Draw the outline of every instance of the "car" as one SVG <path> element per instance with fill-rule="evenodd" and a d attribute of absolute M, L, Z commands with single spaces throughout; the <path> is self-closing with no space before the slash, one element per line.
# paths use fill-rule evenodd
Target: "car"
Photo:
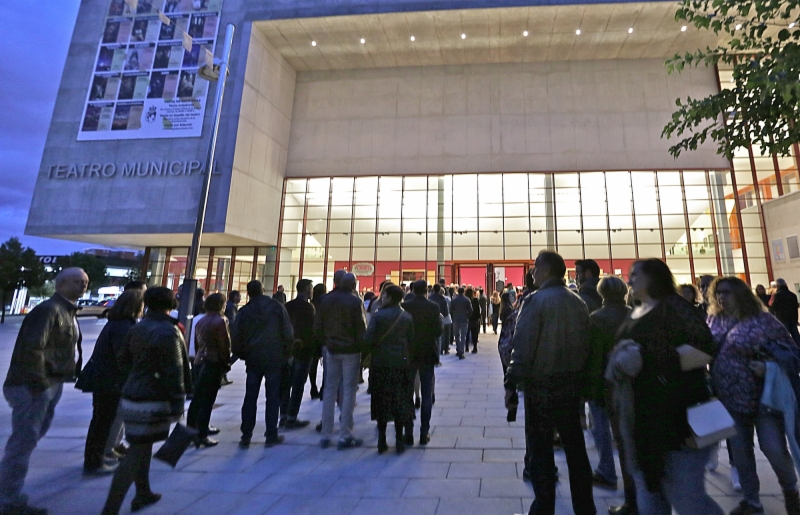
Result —
<path fill-rule="evenodd" d="M 81 309 L 77 313 L 77 317 L 89 317 L 93 316 L 99 318 L 105 318 L 112 305 L 113 307 L 114 298 L 106 301 L 99 301 L 88 299 L 82 299 L 78 301 L 78 305 Z"/>

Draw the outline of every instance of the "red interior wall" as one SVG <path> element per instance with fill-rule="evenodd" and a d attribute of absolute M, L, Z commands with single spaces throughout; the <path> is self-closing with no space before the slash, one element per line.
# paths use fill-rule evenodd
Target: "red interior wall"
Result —
<path fill-rule="evenodd" d="M 460 267 L 460 272 L 459 285 L 470 285 L 476 287 L 485 287 L 486 277 L 486 266 L 479 267 Z"/>

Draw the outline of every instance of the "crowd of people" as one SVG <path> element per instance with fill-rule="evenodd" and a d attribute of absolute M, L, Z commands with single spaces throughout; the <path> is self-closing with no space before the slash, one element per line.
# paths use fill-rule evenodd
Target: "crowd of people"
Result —
<path fill-rule="evenodd" d="M 553 445 L 564 447 L 575 515 L 596 515 L 593 487 L 617 490 L 616 446 L 624 492 L 624 504 L 609 508 L 610 515 L 722 514 L 722 510 L 705 491 L 704 471 L 715 468 L 720 443 L 698 445 L 687 415 L 688 409 L 718 399 L 732 418 L 736 433 L 727 442 L 734 486 L 740 487 L 744 499 L 730 515 L 763 514 L 754 448 L 754 434 L 779 480 L 788 515 L 800 515 L 796 468 L 800 462 L 800 374 L 800 340 L 797 336 L 797 298 L 779 278 L 768 293 L 761 287 L 754 292 L 740 278 L 703 276 L 694 284 L 677 285 L 669 267 L 658 258 L 635 261 L 627 280 L 603 274 L 591 258 L 575 262 L 575 285 L 567 285 L 565 260 L 553 251 L 541 251 L 522 289 L 510 284 L 486 297 L 482 288 L 416 281 L 409 285 L 381 284 L 377 294 L 358 295 L 356 276 L 343 270 L 335 271 L 332 291 L 305 278 L 297 281 L 295 298 L 288 302 L 282 286 L 270 298 L 259 280 L 247 283 L 247 303 L 240 308 L 241 293 L 197 295 L 189 337 L 174 317 L 178 300 L 170 289 L 132 280 L 112 308 L 85 368 L 73 358 L 82 341 L 76 303 L 86 292 L 88 277 L 80 268 L 67 268 L 56 277 L 56 293 L 25 317 L 16 342 L 3 392 L 13 411 L 11 432 L 0 467 L 0 514 L 46 514 L 46 509 L 32 507 L 22 491 L 31 454 L 50 426 L 65 383 L 77 378 L 76 387 L 92 394 L 93 413 L 85 443 L 84 476 L 113 475 L 103 514 L 117 514 L 132 483 L 136 492 L 130 508 L 135 512 L 160 500 L 149 484 L 153 444 L 167 439 L 171 425 L 185 417 L 197 449 L 218 445 L 211 414 L 220 387 L 230 383 L 226 374 L 237 360 L 245 362 L 245 395 L 242 403 L 239 448 L 252 446 L 262 385 L 265 393 L 264 447 L 283 444 L 286 432 L 312 424 L 297 417 L 310 378 L 312 399 L 321 399 L 320 447 L 344 450 L 364 445 L 353 433 L 356 392 L 367 368 L 371 418 L 378 424 L 377 453 L 388 452 L 388 423 L 395 424 L 395 453 L 430 442 L 432 406 L 435 402 L 435 369 L 453 345 L 459 361 L 478 351 L 479 334 L 489 326 L 497 334 L 509 421 L 515 421 L 521 394 L 524 403 L 526 444 L 523 479 L 532 483 L 535 496 L 530 515 L 554 515 L 558 476 Z M 593 470 L 582 430 L 590 425 L 599 458 Z M 322 386 L 317 388 L 317 368 L 322 359 Z M 413 433 L 418 408 L 418 440 Z M 337 405 L 339 430 L 333 433 Z M 584 417 L 587 403 L 592 424 Z"/>

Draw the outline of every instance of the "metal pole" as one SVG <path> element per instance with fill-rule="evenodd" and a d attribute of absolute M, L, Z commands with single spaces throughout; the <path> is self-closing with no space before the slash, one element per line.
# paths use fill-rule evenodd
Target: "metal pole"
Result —
<path fill-rule="evenodd" d="M 215 98 L 212 131 L 205 166 L 205 172 L 203 185 L 199 201 L 196 223 L 191 245 L 187 258 L 187 263 L 184 282 L 181 287 L 181 301 L 179 311 L 179 321 L 184 325 L 187 342 L 191 331 L 190 323 L 194 307 L 194 300 L 197 287 L 197 281 L 195 277 L 197 262 L 199 258 L 201 238 L 204 226 L 208 197 L 212 175 L 223 100 L 235 28 L 233 24 L 228 24 L 226 30 L 222 60 L 220 66 Z"/>

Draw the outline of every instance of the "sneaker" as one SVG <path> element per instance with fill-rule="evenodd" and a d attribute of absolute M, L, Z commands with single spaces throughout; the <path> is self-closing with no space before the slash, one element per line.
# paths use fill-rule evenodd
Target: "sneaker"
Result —
<path fill-rule="evenodd" d="M 295 419 L 297 420 L 287 420 L 286 424 L 285 425 L 286 429 L 293 429 L 302 428 L 308 426 L 311 422 L 307 420 L 299 420 Z"/>
<path fill-rule="evenodd" d="M 224 375 L 221 381 L 221 386 L 226 386 L 234 383 L 233 382 L 233 381 L 228 379 L 227 375 Z"/>
<path fill-rule="evenodd" d="M 465 358 L 466 357 L 462 354 L 460 355 L 458 355 L 458 359 L 460 360 L 464 360 Z"/>
<path fill-rule="evenodd" d="M 343 450 L 345 449 L 359 447 L 363 445 L 363 440 L 354 438 L 355 437 L 350 437 L 344 440 L 340 440 L 337 445 L 337 450 Z"/>
<path fill-rule="evenodd" d="M 427 445 L 430 441 L 430 436 L 427 434 L 421 434 L 419 440 L 419 445 Z"/>
<path fill-rule="evenodd" d="M 330 445 L 330 440 L 328 439 L 322 439 L 320 442 L 320 447 L 323 449 L 327 449 Z"/>
<path fill-rule="evenodd" d="M 147 506 L 151 505 L 157 502 L 162 498 L 162 494 L 147 492 L 149 493 L 135 495 L 135 496 L 131 503 L 131 511 L 136 512 L 142 509 Z"/>
<path fill-rule="evenodd" d="M 251 438 L 249 437 L 245 437 L 243 436 L 238 444 L 239 448 L 244 449 L 248 449 L 250 446 L 251 442 Z"/>
<path fill-rule="evenodd" d="M 128 447 L 122 444 L 122 443 L 112 448 L 113 452 L 117 454 L 121 457 L 126 455 L 128 451 Z"/>
<path fill-rule="evenodd" d="M 796 490 L 792 491 L 784 490 L 783 494 L 785 498 L 785 504 L 787 515 L 800 515 L 800 493 Z"/>
<path fill-rule="evenodd" d="M 606 479 L 602 476 L 599 473 L 595 472 L 592 477 L 593 486 L 609 490 L 617 490 L 617 482 L 615 481 L 613 482 Z"/>
<path fill-rule="evenodd" d="M 99 467 L 90 469 L 84 468 L 83 473 L 83 477 L 99 477 L 113 474 L 116 470 L 118 466 L 117 464 L 111 465 L 105 464 Z"/>
<path fill-rule="evenodd" d="M 0 509 L 0 515 L 47 515 L 49 511 L 45 508 L 39 508 L 31 506 L 25 503 L 19 504 L 10 505 Z"/>
<path fill-rule="evenodd" d="M 213 426 L 209 426 L 208 430 L 208 434 L 211 435 L 216 435 L 220 433 L 222 431 L 218 428 Z"/>
<path fill-rule="evenodd" d="M 764 514 L 763 507 L 758 507 L 754 506 L 746 501 L 747 500 L 742 500 L 739 505 L 735 509 L 730 512 L 730 515 L 751 515 Z"/>
<path fill-rule="evenodd" d="M 738 471 L 737 467 L 733 466 L 731 468 L 731 472 L 730 476 L 731 482 L 733 489 L 737 492 L 741 492 L 742 488 L 740 483 Z"/>
<path fill-rule="evenodd" d="M 478 350 L 477 352 L 477 348 L 474 349 L 470 352 L 473 354 L 477 354 Z"/>
<path fill-rule="evenodd" d="M 285 439 L 284 435 L 279 435 L 276 437 L 271 439 L 267 439 L 265 442 L 265 448 L 270 448 L 275 446 L 276 445 L 283 443 Z"/>

